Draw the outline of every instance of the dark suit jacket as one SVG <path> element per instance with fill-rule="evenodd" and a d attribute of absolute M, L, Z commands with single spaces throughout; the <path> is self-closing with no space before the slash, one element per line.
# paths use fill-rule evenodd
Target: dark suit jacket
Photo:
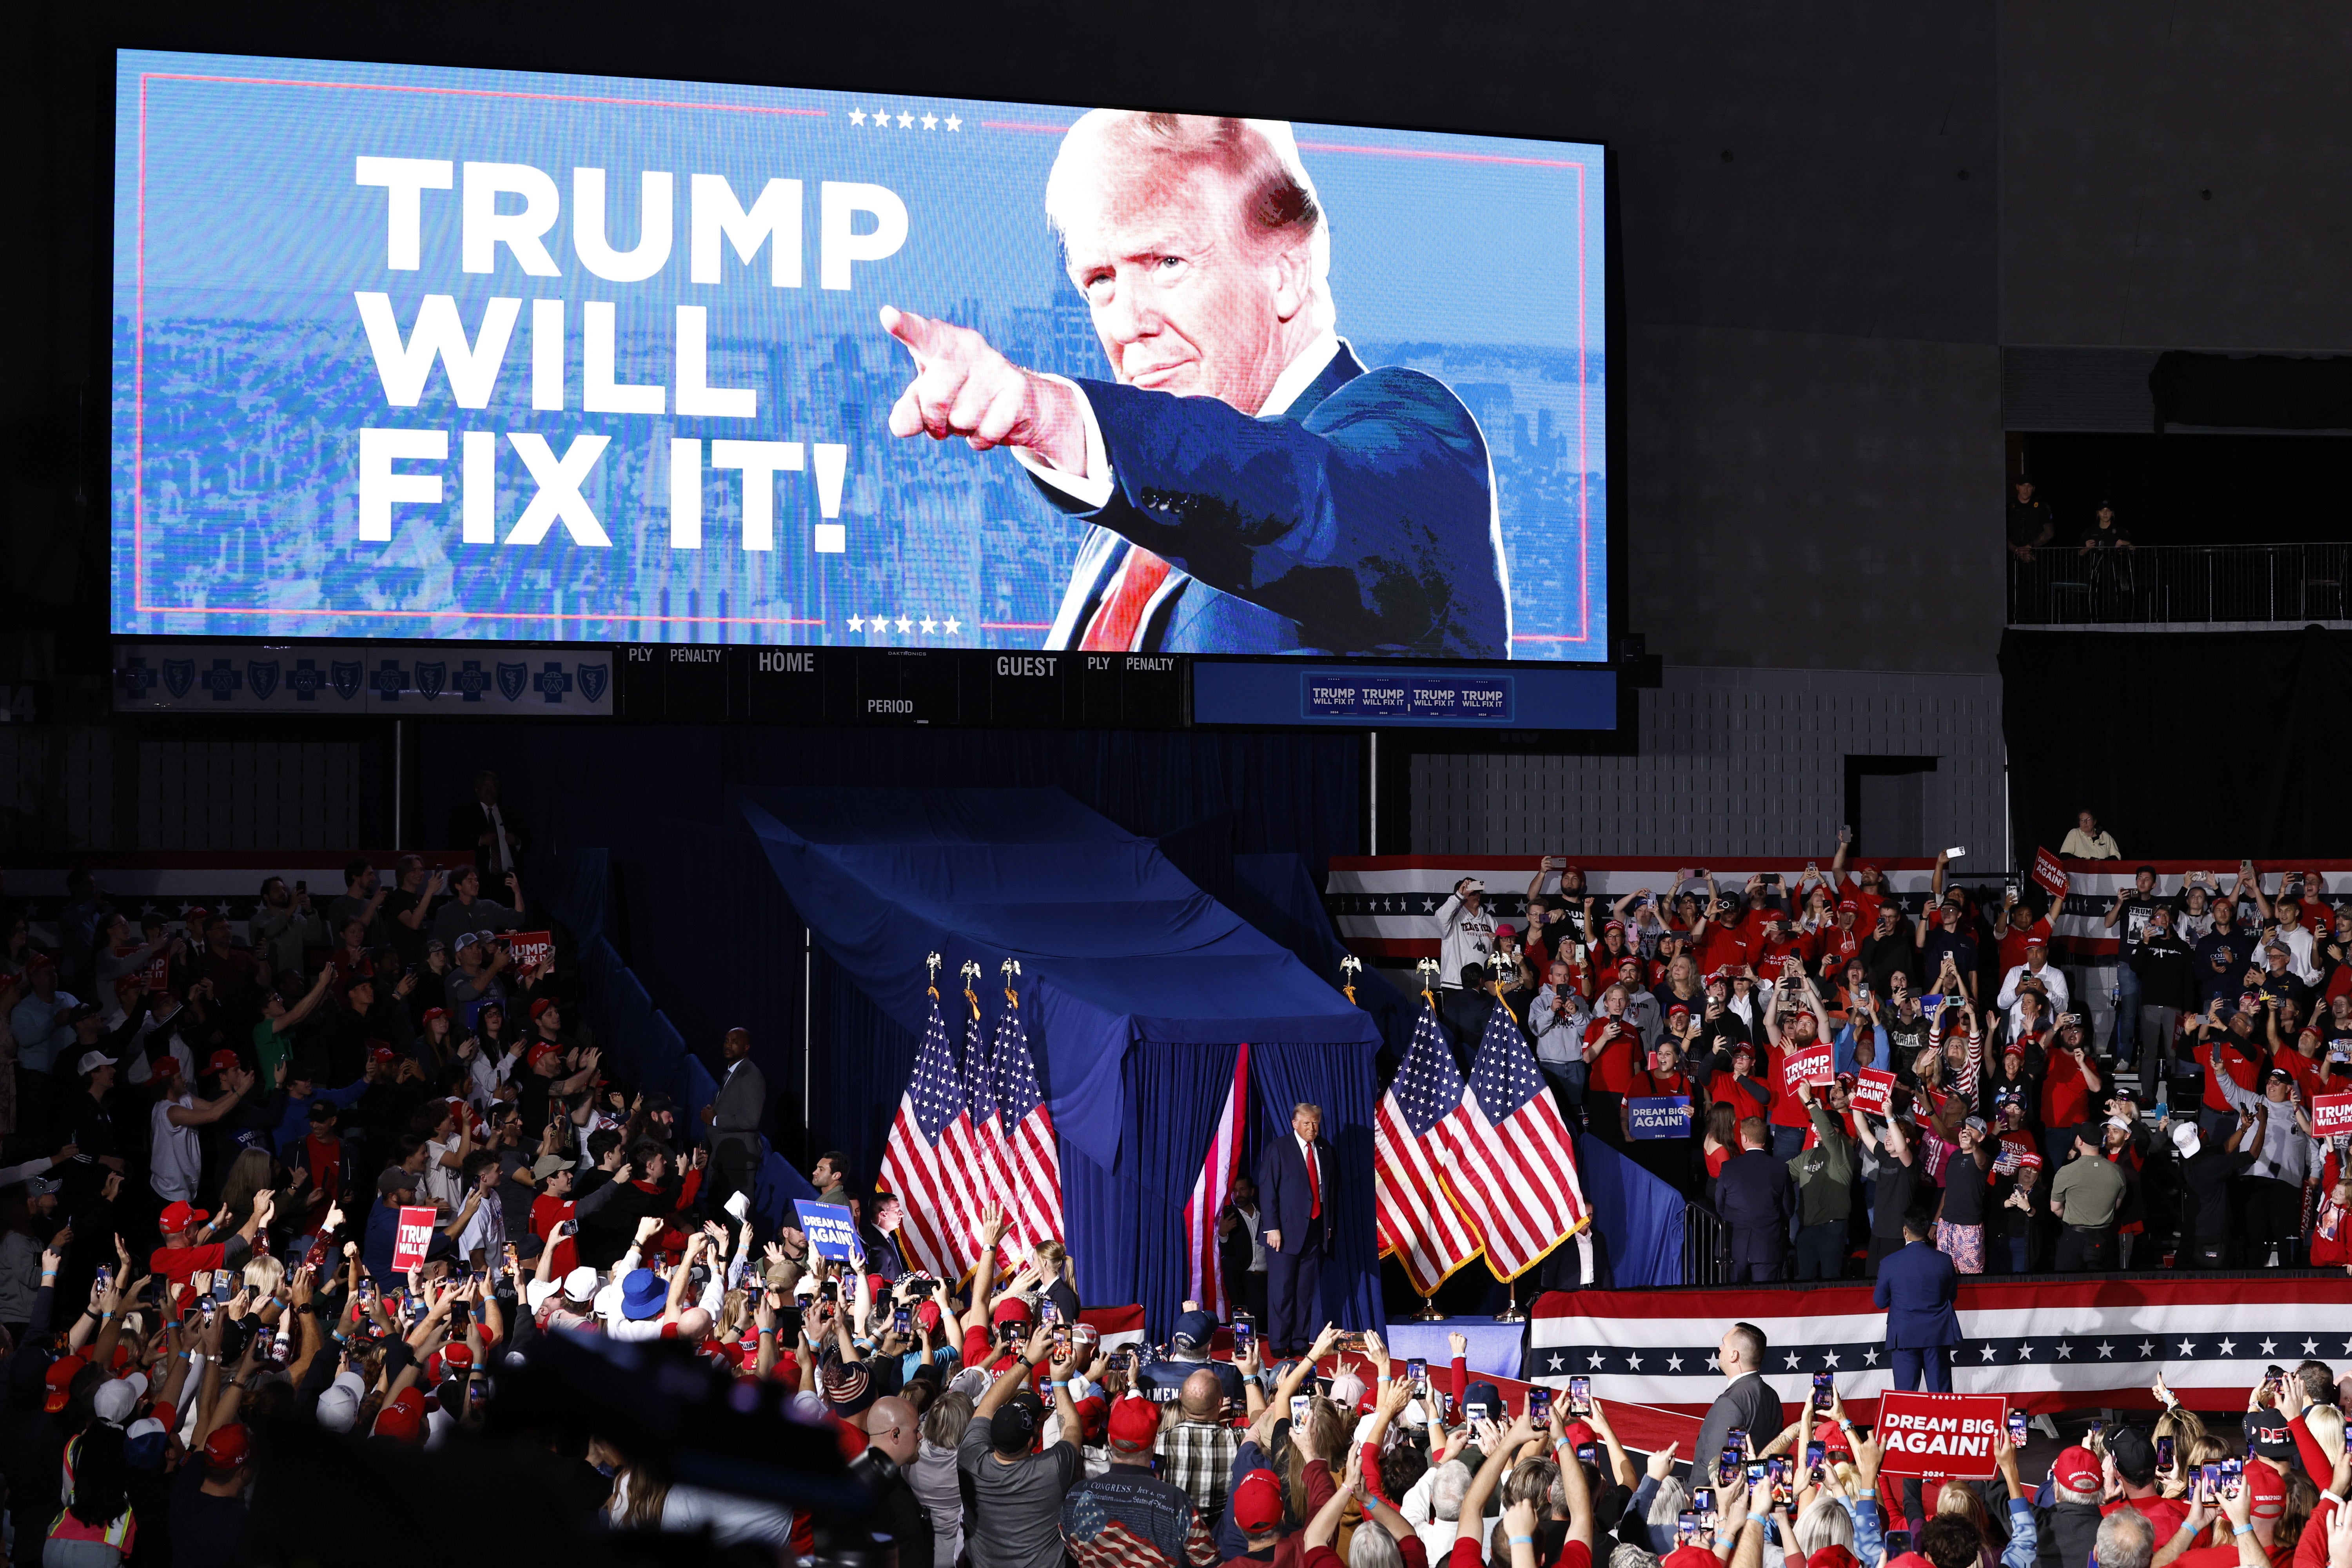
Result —
<path fill-rule="evenodd" d="M 1333 1155 L 1328 1141 L 1319 1136 L 1314 1141 L 1322 1186 L 1322 1214 L 1318 1221 L 1309 1217 L 1312 1201 L 1306 1164 L 1296 1133 L 1286 1124 L 1262 1155 L 1255 1177 L 1260 1205 L 1262 1229 L 1280 1231 L 1283 1253 L 1295 1256 L 1308 1251 L 1328 1254 L 1335 1233 L 1333 1208 Z"/>
<path fill-rule="evenodd" d="M 1955 1346 L 1963 1341 L 1953 1305 L 1957 1298 L 1958 1272 L 1950 1258 L 1921 1240 L 1908 1244 L 1880 1261 L 1874 1293 L 1874 1303 L 1886 1312 L 1886 1344 L 1891 1349 L 1917 1349 Z"/>
<path fill-rule="evenodd" d="M 1336 357 L 1280 416 L 1254 418 L 1213 397 L 1187 397 L 1097 381 L 1079 380 L 1102 434 L 1116 490 L 1097 511 L 1041 483 L 1049 500 L 1099 525 L 1082 548 L 1046 646 L 1074 648 L 1132 542 L 1158 552 L 1177 570 L 1150 603 L 1136 647 L 1152 652 L 1374 654 L 1486 658 L 1510 657 L 1509 617 L 1487 447 L 1474 416 L 1443 382 L 1407 368 L 1366 369 L 1343 342 Z"/>
<path fill-rule="evenodd" d="M 1747 1150 L 1725 1163 L 1717 1183 L 1717 1209 L 1729 1231 L 1733 1262 L 1776 1262 L 1787 1250 L 1788 1222 L 1795 1203 L 1793 1186 L 1785 1165 L 1764 1150 Z"/>

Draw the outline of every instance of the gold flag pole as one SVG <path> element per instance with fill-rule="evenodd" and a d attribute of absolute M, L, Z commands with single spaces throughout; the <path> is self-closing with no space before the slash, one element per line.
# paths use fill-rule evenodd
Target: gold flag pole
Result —
<path fill-rule="evenodd" d="M 1351 1005 L 1356 1004 L 1355 977 L 1362 969 L 1361 959 L 1351 953 L 1343 958 L 1340 967 L 1343 973 L 1343 993 Z"/>
<path fill-rule="evenodd" d="M 1423 958 L 1415 966 L 1422 982 L 1422 996 L 1433 1012 L 1437 1009 L 1437 1002 L 1433 993 L 1436 978 L 1441 967 L 1438 960 Z M 1412 1318 L 1417 1322 L 1434 1322 L 1443 1321 L 1447 1316 L 1433 1306 L 1433 1293 L 1422 1295 L 1423 1306 Z"/>
<path fill-rule="evenodd" d="M 937 951 L 927 953 L 926 962 L 929 976 L 927 984 L 929 995 L 936 1002 L 939 995 L 936 984 L 938 973 L 943 961 L 941 956 Z"/>

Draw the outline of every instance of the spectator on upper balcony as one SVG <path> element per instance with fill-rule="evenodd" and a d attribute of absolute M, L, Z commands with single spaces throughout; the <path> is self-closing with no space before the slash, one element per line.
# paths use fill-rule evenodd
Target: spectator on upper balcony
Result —
<path fill-rule="evenodd" d="M 477 866 L 490 885 L 499 887 L 504 875 L 514 870 L 523 844 L 500 803 L 499 774 L 484 769 L 475 775 L 470 797 L 457 806 L 451 816 L 448 837 L 451 847 L 473 853 Z"/>
<path fill-rule="evenodd" d="M 305 947 L 328 947 L 334 938 L 320 912 L 314 909 L 307 887 L 290 890 L 283 878 L 271 875 L 260 886 L 260 905 L 247 925 L 250 940 L 268 975 L 274 977 L 289 970 L 298 973 L 305 971 Z"/>
<path fill-rule="evenodd" d="M 354 857 L 345 867 L 346 891 L 331 901 L 326 913 L 330 931 L 340 935 L 350 920 L 357 919 L 363 922 L 364 945 L 369 948 L 389 945 L 381 912 L 388 894 L 373 865 L 364 857 Z"/>
<path fill-rule="evenodd" d="M 1463 989 L 1465 971 L 1474 965 L 1483 967 L 1495 950 L 1495 921 L 1485 903 L 1485 883 L 1477 878 L 1459 878 L 1448 898 L 1433 911 L 1440 936 L 1441 989 Z"/>
<path fill-rule="evenodd" d="M 449 944 L 454 952 L 457 938 L 468 931 L 502 931 L 517 929 L 525 906 L 518 878 L 510 872 L 505 875 L 502 886 L 515 900 L 512 909 L 482 896 L 487 885 L 482 874 L 473 868 L 459 868 L 450 881 L 451 896 L 438 907 L 432 919 L 431 936 Z"/>
<path fill-rule="evenodd" d="M 2031 479 L 2021 479 L 2014 483 L 2015 498 L 2009 505 L 2007 519 L 2007 546 L 2018 561 L 2029 563 L 2034 559 L 2034 548 L 2049 542 L 2055 534 L 2054 518 L 2047 504 L 2035 498 L 2035 488 Z"/>
<path fill-rule="evenodd" d="M 385 931 L 404 965 L 421 963 L 425 959 L 430 917 L 440 896 L 446 891 L 450 874 L 446 868 L 428 871 L 419 856 L 404 853 L 396 863 L 395 884 L 383 907 Z"/>
<path fill-rule="evenodd" d="M 2076 827 L 2069 832 L 2061 845 L 2060 853 L 2064 858 L 2088 859 L 2121 859 L 2120 850 L 2112 834 L 2104 829 L 2092 811 L 2085 808 L 2078 812 Z"/>
<path fill-rule="evenodd" d="M 2135 549 L 2127 530 L 2119 523 L 2111 502 L 2104 500 L 2100 502 L 2093 523 L 2084 529 L 2078 554 L 2090 557 L 2095 552 Z"/>

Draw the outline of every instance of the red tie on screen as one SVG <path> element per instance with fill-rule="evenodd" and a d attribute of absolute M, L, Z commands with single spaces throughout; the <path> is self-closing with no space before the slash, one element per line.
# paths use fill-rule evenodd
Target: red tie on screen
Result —
<path fill-rule="evenodd" d="M 1131 646 L 1145 606 L 1172 570 L 1168 562 L 1140 546 L 1131 546 L 1126 562 L 1110 592 L 1099 606 L 1082 637 L 1081 648 L 1095 651 L 1127 651 Z"/>
<path fill-rule="evenodd" d="M 1319 1218 L 1321 1213 L 1318 1180 L 1315 1154 L 1311 1145 L 1304 1145 L 1310 1192 L 1310 1218 Z"/>

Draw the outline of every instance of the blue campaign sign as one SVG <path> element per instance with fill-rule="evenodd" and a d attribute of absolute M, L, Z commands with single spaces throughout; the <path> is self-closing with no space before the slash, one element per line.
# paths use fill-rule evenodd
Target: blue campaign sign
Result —
<path fill-rule="evenodd" d="M 124 51 L 116 57 L 110 629 L 123 635 L 1030 649 L 1592 663 L 1609 658 L 1605 149 L 1593 144 L 943 98 L 399 65 Z M 1383 690 L 1370 710 L 1438 723 L 1512 720 L 1513 688 L 1492 679 Z M 1119 224 L 1208 236 L 1192 253 L 1139 261 Z M 1166 168 L 1247 168 L 1265 190 L 1244 203 Z"/>
<path fill-rule="evenodd" d="M 806 1200 L 794 1200 L 801 1226 L 815 1256 L 835 1261 L 850 1262 L 863 1258 L 863 1250 L 848 1207 Z"/>
<path fill-rule="evenodd" d="M 1636 1097 L 1627 1099 L 1628 1137 L 1638 1140 L 1657 1140 L 1688 1137 L 1692 1125 L 1692 1104 L 1687 1096 Z"/>

